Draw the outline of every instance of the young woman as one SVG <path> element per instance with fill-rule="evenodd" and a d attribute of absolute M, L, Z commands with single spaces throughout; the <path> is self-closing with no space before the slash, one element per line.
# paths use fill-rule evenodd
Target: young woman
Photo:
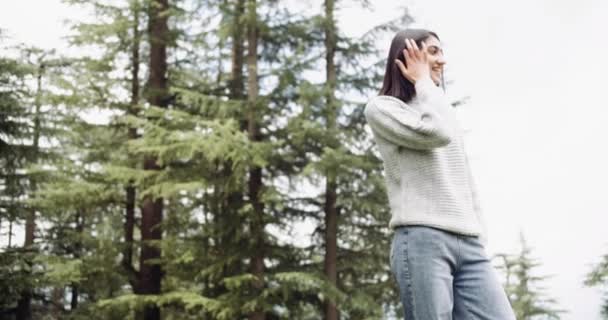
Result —
<path fill-rule="evenodd" d="M 443 87 L 443 69 L 445 62 L 439 37 L 434 32 L 418 29 L 397 32 L 391 43 L 383 85 L 379 96 L 371 98 L 365 108 L 365 116 L 370 127 L 384 163 L 385 177 L 392 216 L 389 224 L 394 230 L 390 256 L 391 271 L 397 280 L 406 320 L 452 319 L 457 320 L 515 320 L 514 313 L 484 248 L 487 242 L 486 229 L 463 144 L 463 132 L 457 121 L 452 107 L 439 86 Z"/>

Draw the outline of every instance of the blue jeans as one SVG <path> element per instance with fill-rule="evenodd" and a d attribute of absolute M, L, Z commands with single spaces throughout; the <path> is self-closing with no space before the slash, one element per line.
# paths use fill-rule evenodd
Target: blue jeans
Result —
<path fill-rule="evenodd" d="M 397 281 L 406 320 L 515 320 L 514 314 L 503 287 L 499 281 L 495 270 L 477 237 L 461 235 L 430 227 L 413 225 L 395 227 L 390 256 L 391 270 Z"/>

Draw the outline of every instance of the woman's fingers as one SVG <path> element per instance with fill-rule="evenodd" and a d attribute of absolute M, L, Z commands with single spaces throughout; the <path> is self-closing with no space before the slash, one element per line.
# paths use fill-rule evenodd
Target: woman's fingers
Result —
<path fill-rule="evenodd" d="M 408 56 L 411 58 L 419 59 L 420 58 L 416 43 L 411 39 L 407 38 L 406 40 L 405 38 L 406 45 L 406 49 L 404 49 L 408 51 Z"/>
<path fill-rule="evenodd" d="M 417 54 L 419 52 L 419 48 L 416 42 L 410 39 L 410 43 L 411 42 L 414 49 Z"/>
<path fill-rule="evenodd" d="M 414 53 L 410 50 L 412 50 L 412 46 L 410 40 L 411 39 L 406 38 L 405 40 L 406 48 L 404 49 L 407 53 L 408 51 L 408 56 L 410 53 Z"/>
<path fill-rule="evenodd" d="M 403 62 L 397 59 L 395 59 L 395 64 L 397 65 L 401 72 L 404 77 L 410 81 L 410 82 L 415 83 L 416 79 L 411 75 L 409 70 L 406 67 Z"/>
<path fill-rule="evenodd" d="M 421 57 L 425 62 L 427 59 L 427 51 L 426 44 L 425 42 L 421 42 L 421 45 L 422 47 L 420 51 L 421 51 Z"/>
<path fill-rule="evenodd" d="M 411 61 L 412 57 L 412 56 L 408 49 L 404 49 L 403 52 L 404 58 L 405 56 L 405 61 Z"/>
<path fill-rule="evenodd" d="M 405 62 L 396 59 L 395 62 L 403 76 L 408 79 L 411 83 L 415 83 L 419 79 L 426 76 L 430 69 L 428 65 L 428 59 L 426 51 L 426 43 L 421 42 L 422 51 L 418 46 L 414 40 L 409 38 L 405 39 L 406 49 L 403 50 L 403 54 L 405 58 Z"/>
<path fill-rule="evenodd" d="M 426 61 L 426 45 L 423 41 L 421 44 L 423 49 L 420 49 L 414 40 L 407 38 L 409 39 L 405 39 L 406 47 L 406 49 L 405 49 L 408 53 L 408 57 L 418 59 L 416 60 Z"/>
<path fill-rule="evenodd" d="M 395 62 L 403 75 L 406 76 L 408 72 L 407 69 L 404 64 L 400 60 L 396 59 Z"/>

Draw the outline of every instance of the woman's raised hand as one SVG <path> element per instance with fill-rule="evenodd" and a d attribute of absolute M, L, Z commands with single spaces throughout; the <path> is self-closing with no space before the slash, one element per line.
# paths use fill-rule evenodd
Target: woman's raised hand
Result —
<path fill-rule="evenodd" d="M 425 77 L 430 77 L 430 67 L 428 62 L 426 46 L 424 42 L 422 42 L 422 49 L 419 49 L 415 41 L 411 39 L 405 39 L 406 47 L 403 51 L 407 67 L 399 60 L 395 58 L 395 62 L 399 68 L 403 76 L 405 77 L 414 84 Z"/>

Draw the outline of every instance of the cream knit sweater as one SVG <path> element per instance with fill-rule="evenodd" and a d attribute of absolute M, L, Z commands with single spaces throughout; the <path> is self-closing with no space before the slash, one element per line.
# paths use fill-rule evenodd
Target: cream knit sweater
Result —
<path fill-rule="evenodd" d="M 415 82 L 416 96 L 407 104 L 394 97 L 388 96 L 377 96 L 370 99 L 365 108 L 364 114 L 373 134 L 384 164 L 386 185 L 392 216 L 389 226 L 393 228 L 402 225 L 426 225 L 465 235 L 479 236 L 483 245 L 487 245 L 487 232 L 485 223 L 476 193 L 476 187 L 471 174 L 463 143 L 463 131 L 456 117 L 454 110 L 441 89 L 434 84 L 429 77 Z"/>

